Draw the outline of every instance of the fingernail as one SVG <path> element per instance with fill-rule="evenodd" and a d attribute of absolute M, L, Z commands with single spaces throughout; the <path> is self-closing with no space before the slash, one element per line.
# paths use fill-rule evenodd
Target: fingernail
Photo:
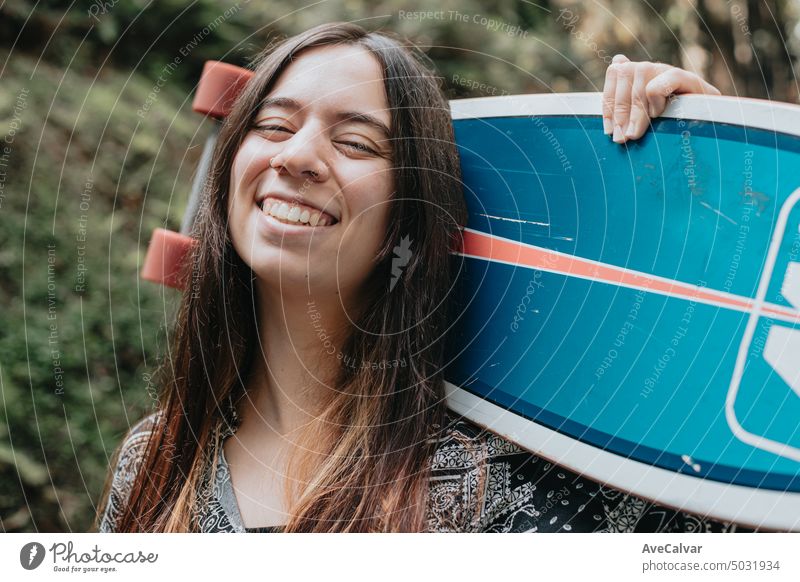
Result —
<path fill-rule="evenodd" d="M 625 136 L 629 138 L 633 136 L 635 130 L 634 123 L 630 122 L 626 130 L 625 135 Z"/>
<path fill-rule="evenodd" d="M 604 134 L 609 135 L 613 134 L 612 133 L 612 124 L 610 120 L 606 118 L 603 118 L 603 126 Z"/>
<path fill-rule="evenodd" d="M 613 134 L 613 141 L 619 143 L 620 143 L 625 140 L 624 139 L 621 127 L 619 125 L 615 125 L 614 127 Z"/>

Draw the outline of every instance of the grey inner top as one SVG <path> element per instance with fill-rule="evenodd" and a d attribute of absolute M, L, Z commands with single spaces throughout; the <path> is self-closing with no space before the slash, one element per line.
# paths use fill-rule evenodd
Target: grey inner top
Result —
<path fill-rule="evenodd" d="M 219 457 L 219 468 L 227 477 L 222 482 L 220 501 L 225 509 L 228 516 L 233 520 L 238 520 L 239 524 L 243 524 L 243 520 L 238 505 L 230 476 L 230 470 L 222 448 L 220 448 Z M 286 525 L 265 525 L 253 527 L 242 527 L 246 533 L 280 533 Z"/>

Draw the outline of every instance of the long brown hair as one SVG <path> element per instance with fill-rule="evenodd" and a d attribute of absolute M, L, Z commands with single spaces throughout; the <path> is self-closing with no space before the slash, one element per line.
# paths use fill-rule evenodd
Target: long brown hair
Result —
<path fill-rule="evenodd" d="M 227 232 L 228 186 L 233 159 L 261 103 L 291 61 L 306 48 L 348 43 L 365 48 L 381 63 L 392 122 L 394 193 L 390 202 L 389 226 L 367 287 L 375 290 L 344 344 L 343 360 L 330 401 L 324 403 L 321 425 L 329 428 L 325 436 L 306 434 L 325 460 L 313 464 L 301 455 L 294 456 L 287 481 L 301 486 L 287 486 L 291 518 L 285 531 L 425 531 L 429 467 L 436 444 L 433 429 L 444 426 L 445 408 L 442 376 L 444 335 L 449 322 L 446 300 L 459 267 L 448 252 L 461 241 L 458 226 L 466 223 L 458 158 L 447 100 L 423 55 L 392 33 L 368 32 L 351 23 L 324 24 L 287 39 L 259 56 L 254 65 L 254 74 L 221 128 L 203 203 L 195 223 L 194 235 L 199 242 L 187 267 L 185 287 L 169 352 L 161 367 L 161 402 L 156 422 L 130 494 L 115 529 L 120 532 L 197 530 L 192 518 L 198 483 L 215 443 L 214 432 L 224 420 L 224 403 L 243 394 L 245 377 L 259 346 L 253 304 L 253 273 L 234 250 Z M 411 257 L 390 292 L 394 250 L 405 236 L 411 243 Z"/>

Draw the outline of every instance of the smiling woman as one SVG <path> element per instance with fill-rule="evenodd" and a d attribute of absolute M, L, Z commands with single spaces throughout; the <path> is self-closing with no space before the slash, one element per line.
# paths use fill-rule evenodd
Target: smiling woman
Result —
<path fill-rule="evenodd" d="M 170 360 L 162 368 L 162 406 L 131 435 L 119 458 L 109 492 L 100 529 L 120 531 L 205 531 L 217 518 L 204 497 L 210 473 L 224 475 L 229 466 L 233 493 L 227 506 L 241 513 L 244 525 L 285 525 L 288 531 L 411 531 L 425 529 L 430 461 L 446 417 L 442 381 L 442 336 L 447 327 L 446 297 L 458 268 L 449 257 L 466 217 L 449 109 L 435 77 L 401 41 L 348 24 L 323 25 L 287 40 L 259 60 L 252 78 L 221 129 L 206 197 L 195 224 L 196 254 L 187 262 L 194 292 L 183 294 Z M 411 242 L 411 256 L 391 291 L 393 249 L 404 239 Z M 311 226 L 283 222 L 312 217 L 312 208 L 332 217 L 332 224 Z M 402 360 L 407 366 L 385 365 Z"/>
<path fill-rule="evenodd" d="M 100 531 L 456 531 L 622 531 L 635 529 L 727 529 L 727 524 L 714 524 L 646 504 L 582 479 L 458 418 L 446 410 L 442 376 L 444 339 L 448 328 L 447 296 L 461 266 L 449 250 L 459 244 L 466 213 L 448 104 L 435 77 L 403 40 L 348 24 L 328 24 L 288 39 L 257 61 L 255 73 L 221 129 L 205 199 L 195 225 L 196 246 L 186 274 L 192 281 L 182 299 L 169 360 L 162 366 L 160 408 L 132 428 L 117 454 L 98 517 Z M 406 262 L 400 272 L 391 262 L 399 248 Z"/>

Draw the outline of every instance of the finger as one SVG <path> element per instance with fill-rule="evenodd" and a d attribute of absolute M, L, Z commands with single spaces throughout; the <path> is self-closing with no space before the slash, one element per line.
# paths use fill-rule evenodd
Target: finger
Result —
<path fill-rule="evenodd" d="M 647 110 L 648 104 L 646 92 L 647 81 L 652 76 L 652 70 L 645 65 L 641 65 L 635 70 L 631 93 L 631 107 L 629 121 L 624 133 L 625 139 L 638 139 L 644 134 L 648 127 L 650 122 L 650 117 Z"/>
<path fill-rule="evenodd" d="M 682 69 L 671 67 L 654 78 L 647 84 L 646 91 L 650 117 L 656 117 L 662 114 L 667 105 L 668 99 L 672 94 L 693 93 L 712 95 L 721 95 L 721 91 L 698 76 Z"/>
<path fill-rule="evenodd" d="M 706 81 L 700 76 L 685 70 L 673 67 L 669 72 L 674 73 L 676 80 L 674 94 L 693 93 L 711 95 L 721 95 L 721 91 Z"/>
<path fill-rule="evenodd" d="M 715 86 L 704 80 L 701 80 L 704 88 L 704 93 L 706 94 L 719 96 L 722 95 L 721 91 Z"/>
<path fill-rule="evenodd" d="M 631 95 L 634 71 L 635 65 L 631 62 L 614 65 L 618 67 L 613 112 L 614 119 L 613 140 L 618 143 L 622 143 L 625 141 L 624 132 L 629 122 L 631 103 Z"/>
<path fill-rule="evenodd" d="M 614 104 L 616 91 L 618 67 L 613 65 L 630 62 L 628 58 L 622 54 L 616 54 L 612 59 L 612 64 L 607 68 L 603 94 L 603 121 L 604 133 L 611 136 L 613 132 L 614 123 L 613 119 L 614 115 Z"/>
<path fill-rule="evenodd" d="M 675 87 L 672 83 L 672 76 L 667 73 L 663 73 L 653 78 L 647 85 L 645 89 L 648 105 L 648 112 L 650 117 L 654 118 L 662 114 L 666 108 L 670 96 L 674 94 Z"/>
<path fill-rule="evenodd" d="M 602 107 L 603 127 L 605 135 L 611 135 L 613 131 L 613 114 L 614 100 L 617 82 L 617 67 L 613 64 L 607 66 L 602 99 Z"/>

